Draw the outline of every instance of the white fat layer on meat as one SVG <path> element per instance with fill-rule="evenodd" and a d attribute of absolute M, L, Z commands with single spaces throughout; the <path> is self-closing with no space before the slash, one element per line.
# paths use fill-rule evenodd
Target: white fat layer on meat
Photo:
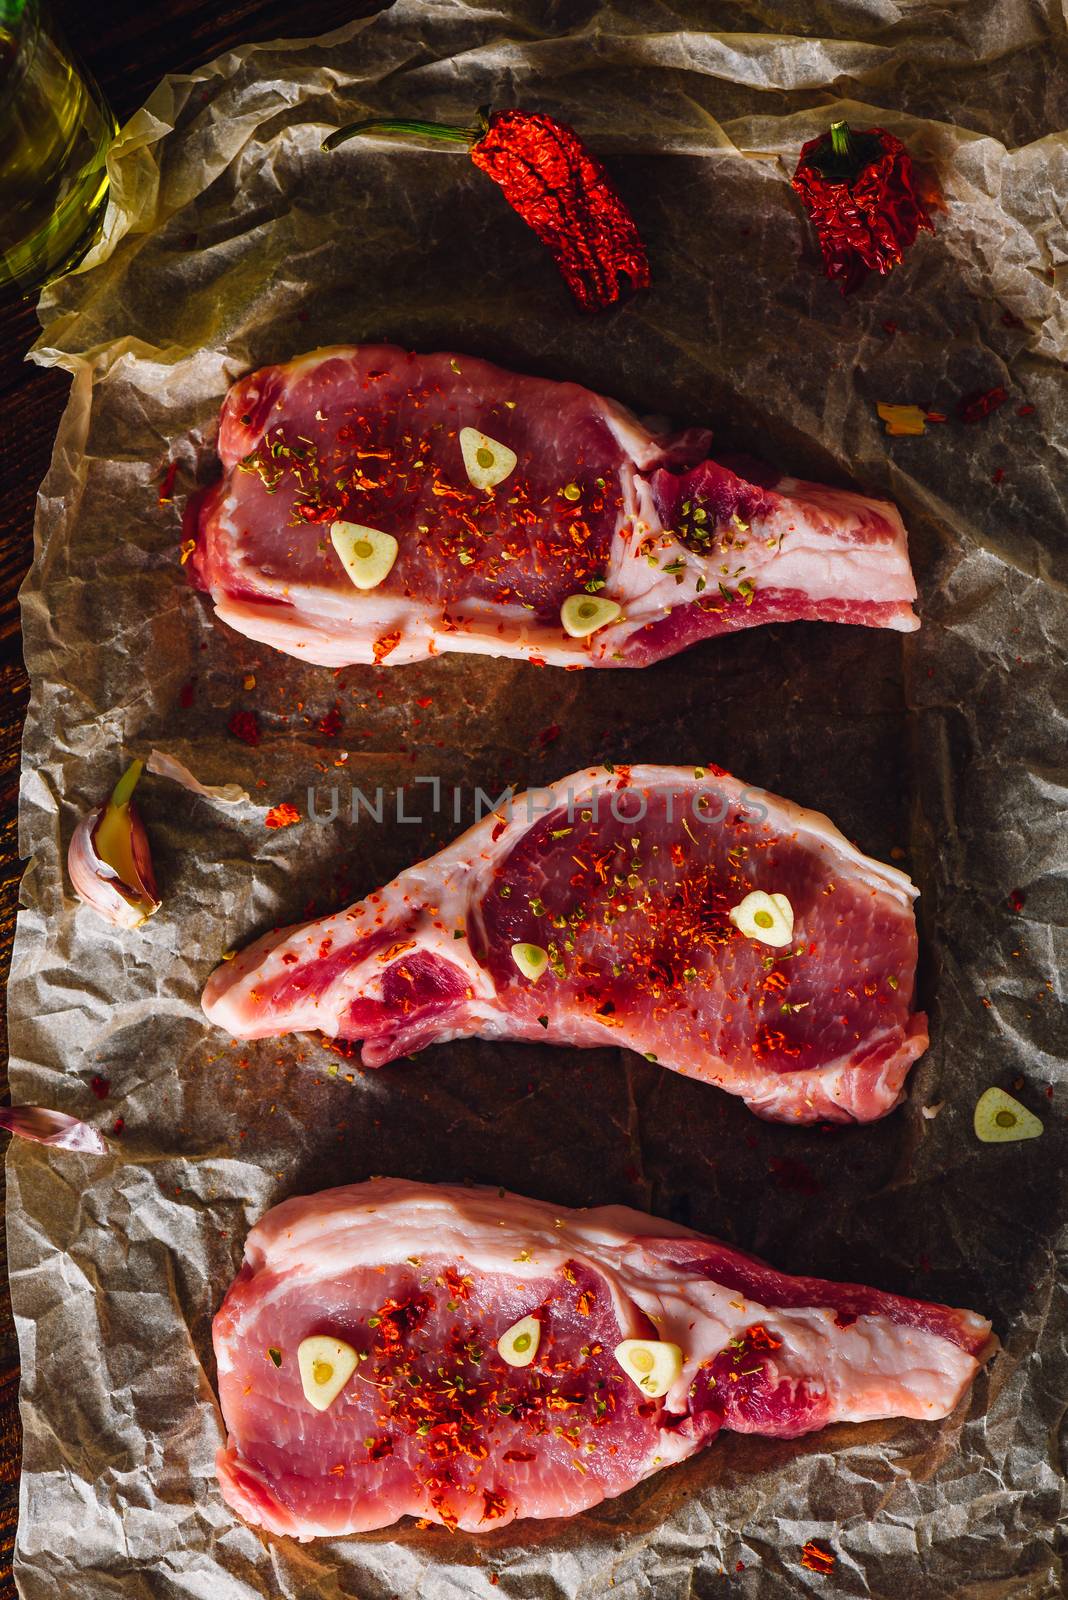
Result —
<path fill-rule="evenodd" d="M 655 1257 L 642 1240 L 706 1240 L 690 1230 L 620 1206 L 574 1212 L 492 1189 L 464 1189 L 381 1179 L 281 1203 L 250 1232 L 244 1257 L 254 1271 L 271 1274 L 275 1285 L 254 1303 L 257 1318 L 272 1300 L 291 1301 L 296 1283 L 307 1288 L 313 1305 L 315 1285 L 361 1267 L 402 1264 L 411 1256 L 454 1263 L 474 1272 L 532 1279 L 554 1276 L 571 1259 L 589 1265 L 608 1286 L 623 1338 L 646 1336 L 638 1310 L 653 1322 L 659 1338 L 678 1344 L 685 1358 L 681 1374 L 664 1399 L 664 1420 L 675 1423 L 689 1412 L 689 1391 L 699 1368 L 756 1322 L 771 1328 L 783 1345 L 761 1357 L 776 1376 L 801 1381 L 828 1398 L 831 1421 L 861 1421 L 894 1415 L 933 1421 L 952 1411 L 977 1370 L 977 1360 L 946 1337 L 867 1314 L 845 1327 L 837 1326 L 833 1309 L 817 1306 L 777 1309 Z M 662 1429 L 644 1467 L 647 1474 L 693 1453 L 702 1442 L 674 1426 Z M 956 1312 L 962 1332 L 981 1340 L 989 1336 L 989 1323 L 972 1312 Z M 219 1350 L 220 1372 L 229 1370 L 228 1351 Z"/>
<path fill-rule="evenodd" d="M 212 518 L 242 589 L 264 599 L 231 599 L 223 586 L 212 590 L 218 618 L 242 633 L 315 664 L 331 667 L 374 662 L 376 643 L 388 634 L 400 634 L 387 659 L 398 666 L 447 650 L 522 659 L 535 655 L 550 666 L 605 664 L 622 655 L 628 639 L 681 606 L 698 601 L 714 610 L 724 603 L 719 584 L 731 590 L 747 579 L 762 597 L 795 590 L 812 600 L 887 604 L 899 608 L 884 625 L 909 632 L 920 625 L 910 609 L 916 595 L 902 519 L 892 503 L 788 478 L 775 485 L 773 511 L 736 535 L 733 547 L 703 555 L 685 546 L 660 524 L 651 483 L 643 474 L 662 464 L 665 449 L 623 406 L 590 393 L 589 402 L 628 459 L 618 469 L 622 507 L 608 553 L 605 593 L 625 607 L 619 621 L 584 638 L 571 639 L 560 625 L 539 623 L 525 607 L 503 603 L 451 603 L 447 621 L 433 601 L 403 594 L 401 573 L 371 593 L 290 581 L 284 573 L 272 574 L 247 558 L 236 515 L 240 502 L 231 491 L 216 504 Z M 314 376 L 325 360 L 352 360 L 354 350 L 341 346 L 314 351 L 287 364 L 289 384 Z M 247 392 L 250 405 L 260 397 L 254 379 Z M 494 369 L 473 360 L 469 365 L 478 375 Z M 872 538 L 887 527 L 890 537 Z M 237 459 L 223 458 L 232 471 Z"/>
<path fill-rule="evenodd" d="M 383 927 L 397 927 L 397 940 L 340 969 L 328 984 L 286 1004 L 286 1032 L 317 1031 L 336 1038 L 355 999 L 380 1000 L 386 972 L 399 955 L 389 953 L 396 944 L 437 957 L 464 973 L 471 995 L 434 1037 L 532 1038 L 573 1045 L 630 1044 L 641 1052 L 646 1045 L 625 1026 L 610 1029 L 593 1018 L 570 1017 L 562 1033 L 511 1017 L 498 1006 L 493 977 L 476 959 L 466 936 L 457 939 L 489 889 L 499 866 L 537 819 L 568 803 L 576 813 L 593 794 L 615 792 L 618 779 L 602 768 L 590 768 L 511 801 L 510 822 L 491 814 L 433 857 L 412 866 L 370 898 L 322 920 L 282 930 L 248 947 L 209 979 L 203 1002 L 208 1018 L 238 1038 L 268 1037 L 277 1031 L 271 1007 L 258 1008 L 256 986 L 268 986 L 313 958 L 327 939 L 331 958 Z M 767 824 L 777 832 L 798 835 L 826 861 L 831 874 L 844 874 L 907 910 L 919 893 L 905 872 L 867 857 L 824 815 L 720 773 L 696 779 L 692 769 L 640 765 L 629 768 L 629 788 L 687 795 L 706 791 L 735 803 L 768 808 Z M 728 1086 L 758 1112 L 784 1117 L 855 1114 L 856 1063 L 845 1057 L 814 1070 L 770 1076 L 755 1063 L 749 1081 L 735 1063 L 718 1078 L 714 1059 L 708 1063 L 708 1079 Z M 885 1066 L 889 1102 L 898 1094 L 913 1058 L 899 1052 Z"/>

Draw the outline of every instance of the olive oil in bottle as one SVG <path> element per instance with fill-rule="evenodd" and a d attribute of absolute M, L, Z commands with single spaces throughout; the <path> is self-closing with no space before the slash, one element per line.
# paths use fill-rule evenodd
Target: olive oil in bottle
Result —
<path fill-rule="evenodd" d="M 106 151 L 116 130 L 114 120 L 97 86 L 74 63 L 40 0 L 0 0 L 0 293 L 32 290 L 75 260 L 86 247 L 102 217 L 107 194 Z"/>

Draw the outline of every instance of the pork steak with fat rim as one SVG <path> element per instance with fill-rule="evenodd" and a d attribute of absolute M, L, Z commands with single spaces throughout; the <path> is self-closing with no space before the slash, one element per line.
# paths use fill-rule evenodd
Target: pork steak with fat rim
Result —
<path fill-rule="evenodd" d="M 978 1315 L 849 1284 L 786 1276 L 754 1258 L 684 1228 L 623 1207 L 575 1211 L 505 1193 L 382 1179 L 283 1202 L 264 1217 L 247 1239 L 244 1264 L 214 1321 L 219 1393 L 229 1440 L 216 1461 L 222 1492 L 233 1510 L 268 1531 L 305 1540 L 377 1529 L 408 1515 L 482 1534 L 520 1517 L 567 1517 L 620 1493 L 711 1443 L 721 1428 L 790 1439 L 831 1424 L 897 1417 L 935 1421 L 955 1409 L 992 1344 L 989 1322 Z M 310 1404 L 298 1368 L 298 1348 L 315 1335 L 341 1341 L 355 1357 L 355 1370 L 325 1410 Z M 497 1348 L 505 1334 L 529 1317 L 537 1336 L 528 1365 L 516 1366 Z M 632 1338 L 641 1341 L 635 1366 L 625 1368 L 614 1352 Z M 646 1393 L 640 1362 L 655 1375 Z"/>
<path fill-rule="evenodd" d="M 584 771 L 511 800 L 447 847 L 349 908 L 319 920 L 273 931 L 218 968 L 206 986 L 202 1004 L 209 1018 L 237 1038 L 253 1038 L 316 1030 L 334 1039 L 362 1040 L 362 1063 L 374 1068 L 438 1042 L 466 1036 L 629 1048 L 663 1065 L 741 1096 L 760 1116 L 792 1122 L 874 1120 L 898 1104 L 910 1065 L 927 1047 L 926 1016 L 913 1010 L 917 941 L 912 904 L 917 892 L 904 873 L 863 856 L 826 818 L 710 768 L 637 767 Z M 792 925 L 785 943 L 735 917 L 751 894 L 780 897 Z"/>
<path fill-rule="evenodd" d="M 410 354 L 392 346 L 330 347 L 254 373 L 234 384 L 223 406 L 218 442 L 222 480 L 189 508 L 188 527 L 196 541 L 188 571 L 213 600 L 218 617 L 241 633 L 310 662 L 335 667 L 358 663 L 403 664 L 448 650 L 517 657 L 566 666 L 642 666 L 672 655 L 700 639 L 768 622 L 826 619 L 908 631 L 918 627 L 905 529 L 894 505 L 862 495 L 705 459 L 710 436 L 702 430 L 655 438 L 623 407 L 577 385 L 514 374 L 469 356 Z M 354 587 L 331 534 L 342 523 L 398 541 L 392 566 L 371 590 Z M 618 615 L 589 634 L 565 629 L 561 608 L 571 598 L 613 602 Z M 515 464 L 502 480 L 484 488 L 477 480 L 501 470 L 514 455 Z"/>

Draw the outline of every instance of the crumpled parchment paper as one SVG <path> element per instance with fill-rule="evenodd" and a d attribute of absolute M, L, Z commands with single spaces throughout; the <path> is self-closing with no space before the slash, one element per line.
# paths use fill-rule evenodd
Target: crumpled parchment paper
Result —
<path fill-rule="evenodd" d="M 162 85 L 117 141 L 107 235 L 81 270 L 45 294 L 38 356 L 75 376 L 37 516 L 38 559 L 22 597 L 33 697 L 26 733 L 21 827 L 28 871 L 10 989 L 13 1095 L 85 1116 L 112 1138 L 107 1160 L 16 1144 L 8 1155 L 11 1285 L 22 1345 L 25 1463 L 16 1570 L 26 1600 L 158 1597 L 616 1596 L 1042 1596 L 1062 1593 L 1066 1355 L 1063 1047 L 1066 561 L 1064 489 L 1068 116 L 1054 5 L 723 4 L 710 33 L 705 6 L 404 1 L 323 41 L 252 46 Z M 793 1444 L 727 1435 L 704 1455 L 569 1523 L 516 1525 L 479 1539 L 411 1526 L 308 1548 L 261 1537 L 235 1519 L 217 1493 L 210 1323 L 253 1221 L 283 1196 L 377 1173 L 498 1183 L 565 1204 L 629 1202 L 721 1235 L 791 1270 L 855 1279 L 989 1313 L 1004 1348 L 949 1422 L 838 1427 Z M 753 630 L 638 673 L 569 674 L 468 657 L 336 675 L 274 655 L 216 625 L 178 566 L 182 498 L 209 475 L 216 411 L 229 382 L 249 368 L 333 341 L 385 340 L 470 353 L 588 385 L 811 476 L 894 497 L 909 524 L 924 626 L 914 637 L 813 624 Z M 802 1131 L 765 1125 L 718 1092 L 621 1053 L 467 1042 L 371 1074 L 310 1038 L 236 1046 L 204 1024 L 197 997 L 219 955 L 273 925 L 360 895 L 441 843 L 473 818 L 474 791 L 552 779 L 597 758 L 715 763 L 830 814 L 869 852 L 905 865 L 922 888 L 922 993 L 934 1030 L 903 1110 L 872 1128 Z M 462 153 L 361 141 L 327 157 L 318 148 L 327 128 L 372 111 L 464 121 L 484 102 L 538 107 L 575 123 L 607 160 L 650 246 L 654 291 L 608 317 L 582 319 L 537 243 Z M 946 205 L 900 271 L 845 301 L 821 276 L 788 180 L 798 147 L 837 116 L 894 129 L 938 180 Z M 252 799 L 223 807 L 156 775 L 141 783 L 165 907 L 140 933 L 113 933 L 72 900 L 62 862 L 76 818 L 110 789 L 127 756 L 157 750 Z M 973 1101 L 990 1082 L 1011 1087 L 1047 1121 L 1035 1143 L 983 1147 L 970 1131 Z M 887 439 L 876 402 L 920 402 L 951 417 L 921 438 Z M 959 395 L 1001 383 L 1010 402 L 975 427 L 954 420 Z M 387 796 L 383 825 L 345 820 L 351 785 Z M 235 710 L 256 709 L 264 735 L 253 749 L 226 732 Z M 829 1577 L 800 1565 L 812 1537 L 837 1552 Z M 266 830 L 267 807 L 295 803 L 300 825 Z M 309 784 L 324 815 L 336 783 L 342 812 L 332 824 L 308 817 Z M 173 503 L 158 503 L 168 463 L 179 463 Z"/>

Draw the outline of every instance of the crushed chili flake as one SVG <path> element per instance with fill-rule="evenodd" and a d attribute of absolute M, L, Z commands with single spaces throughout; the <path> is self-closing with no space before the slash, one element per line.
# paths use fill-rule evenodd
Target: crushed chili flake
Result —
<path fill-rule="evenodd" d="M 172 461 L 167 468 L 160 482 L 158 490 L 158 502 L 161 506 L 172 503 L 174 486 L 178 468 L 178 461 Z"/>
<path fill-rule="evenodd" d="M 228 731 L 234 736 L 250 747 L 255 747 L 259 745 L 262 736 L 259 720 L 256 712 L 249 710 L 240 710 L 233 714 L 228 724 Z"/>
<path fill-rule="evenodd" d="M 90 1087 L 95 1096 L 102 1100 L 108 1097 L 110 1093 L 111 1085 L 110 1079 L 97 1075 L 90 1080 Z"/>
<path fill-rule="evenodd" d="M 317 727 L 319 733 L 326 738 L 334 738 L 342 729 L 342 715 L 339 704 L 335 703 L 331 710 L 324 715 L 318 722 Z"/>
<path fill-rule="evenodd" d="M 401 636 L 399 630 L 385 635 L 375 641 L 373 647 L 373 656 L 375 664 L 381 664 L 399 644 Z"/>
<path fill-rule="evenodd" d="M 269 810 L 265 818 L 265 826 L 272 829 L 284 828 L 298 823 L 301 819 L 301 815 L 295 806 L 287 802 L 282 802 Z"/>
<path fill-rule="evenodd" d="M 807 1569 L 817 1573 L 830 1574 L 835 1568 L 837 1559 L 835 1553 L 821 1542 L 810 1540 L 803 1547 L 801 1557 L 801 1564 Z"/>
<path fill-rule="evenodd" d="M 119 1137 L 123 1132 L 125 1127 L 125 1120 L 122 1116 L 116 1118 L 112 1126 L 112 1134 Z"/>
<path fill-rule="evenodd" d="M 783 1341 L 779 1337 L 769 1332 L 764 1325 L 757 1323 L 745 1329 L 745 1336 L 752 1348 L 772 1351 L 781 1347 Z"/>
<path fill-rule="evenodd" d="M 1004 386 L 998 385 L 983 391 L 974 391 L 962 397 L 957 406 L 957 412 L 960 419 L 966 423 L 976 423 L 994 412 L 1006 403 L 1008 397 Z"/>

